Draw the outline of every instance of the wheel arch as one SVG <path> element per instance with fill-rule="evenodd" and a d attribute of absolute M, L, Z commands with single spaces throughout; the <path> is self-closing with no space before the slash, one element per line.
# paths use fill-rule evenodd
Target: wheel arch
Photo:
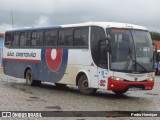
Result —
<path fill-rule="evenodd" d="M 76 76 L 76 86 L 78 86 L 78 81 L 81 76 L 84 75 L 88 78 L 88 81 L 90 84 L 88 74 L 86 71 L 82 70 L 81 72 L 80 70 Z"/>

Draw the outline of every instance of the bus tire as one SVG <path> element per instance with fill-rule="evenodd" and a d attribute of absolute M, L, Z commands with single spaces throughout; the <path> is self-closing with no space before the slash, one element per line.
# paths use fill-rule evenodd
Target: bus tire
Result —
<path fill-rule="evenodd" d="M 86 76 L 87 75 L 83 75 L 79 78 L 78 83 L 78 88 L 80 92 L 81 93 L 86 95 L 90 95 L 95 93 L 97 89 L 93 88 L 88 88 L 88 80 Z"/>
<path fill-rule="evenodd" d="M 33 80 L 32 71 L 29 69 L 28 69 L 25 76 L 26 78 L 26 85 L 31 86 L 33 85 Z"/>
<path fill-rule="evenodd" d="M 66 86 L 66 84 L 56 83 L 55 82 L 56 87 L 61 88 L 65 88 Z"/>
<path fill-rule="evenodd" d="M 28 69 L 25 76 L 26 76 L 26 85 L 31 86 L 36 85 L 34 86 L 38 86 L 41 85 L 41 81 L 35 80 L 33 80 L 33 78 L 32 71 L 29 69 Z"/>
<path fill-rule="evenodd" d="M 127 92 L 129 90 L 127 89 L 128 90 L 119 91 L 113 90 L 113 92 L 117 95 L 121 95 Z"/>

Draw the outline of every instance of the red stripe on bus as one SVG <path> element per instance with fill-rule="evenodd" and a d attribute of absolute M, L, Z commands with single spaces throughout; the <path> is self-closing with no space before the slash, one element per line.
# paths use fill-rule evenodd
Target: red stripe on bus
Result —
<path fill-rule="evenodd" d="M 36 60 L 24 59 L 19 59 L 7 58 L 3 58 L 3 60 L 9 61 L 13 61 L 26 62 L 41 62 L 41 60 Z"/>

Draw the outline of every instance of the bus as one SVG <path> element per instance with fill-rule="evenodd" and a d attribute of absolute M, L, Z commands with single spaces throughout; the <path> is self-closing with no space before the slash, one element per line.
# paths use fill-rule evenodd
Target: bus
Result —
<path fill-rule="evenodd" d="M 8 30 L 5 33 L 5 39 L 3 57 L 3 64 L 4 74 L 15 77 L 20 78 L 26 79 L 26 85 L 40 85 L 42 81 L 55 83 L 56 86 L 64 87 L 66 85 L 73 85 L 78 86 L 78 90 L 83 94 L 89 95 L 95 93 L 97 89 L 101 89 L 108 90 L 112 91 L 117 94 L 122 94 L 130 90 L 149 90 L 153 89 L 154 83 L 154 57 L 152 42 L 149 32 L 146 28 L 141 26 L 130 24 L 123 23 L 105 22 L 86 22 L 88 23 L 72 24 L 55 26 L 45 27 L 38 27 L 18 29 Z"/>

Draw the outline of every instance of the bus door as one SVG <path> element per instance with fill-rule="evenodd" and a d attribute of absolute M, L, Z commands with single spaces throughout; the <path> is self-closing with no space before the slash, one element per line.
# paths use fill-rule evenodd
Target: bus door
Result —
<path fill-rule="evenodd" d="M 106 89 L 107 87 L 107 75 L 108 61 L 107 53 L 106 48 L 106 42 L 103 40 L 104 41 L 100 41 L 99 44 L 99 60 L 98 65 L 99 63 L 98 68 L 98 74 L 99 84 L 99 88 Z"/>

